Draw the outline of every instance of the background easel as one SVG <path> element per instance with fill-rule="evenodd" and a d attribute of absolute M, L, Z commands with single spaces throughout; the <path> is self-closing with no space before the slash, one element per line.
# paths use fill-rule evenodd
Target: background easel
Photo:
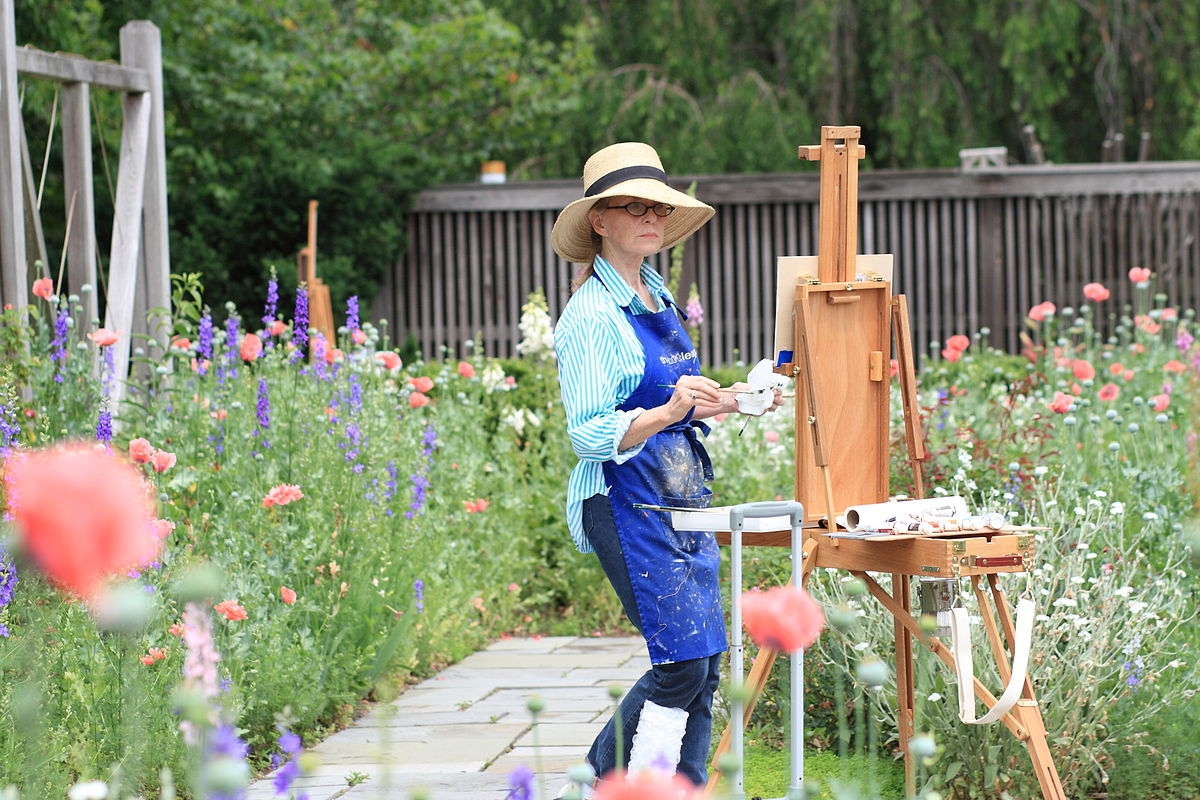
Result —
<path fill-rule="evenodd" d="M 317 329 L 324 336 L 328 349 L 336 346 L 335 332 L 329 287 L 316 276 L 316 242 L 318 201 L 310 200 L 308 205 L 307 244 L 297 253 L 298 283 L 307 285 L 309 308 L 309 326 Z"/>
<path fill-rule="evenodd" d="M 949 647 L 922 631 L 912 612 L 910 577 L 970 578 L 1002 680 L 1009 680 L 1007 661 L 1015 647 L 1013 619 L 996 577 L 999 572 L 1022 572 L 1033 553 L 1033 537 L 1009 531 L 980 530 L 927 535 L 895 535 L 875 540 L 841 539 L 826 535 L 837 530 L 836 516 L 850 505 L 886 502 L 889 482 L 889 376 L 885 364 L 894 337 L 901 386 L 908 457 L 913 467 L 915 497 L 924 497 L 920 468 L 924 455 L 916 396 L 915 370 L 905 296 L 892 296 L 888 280 L 861 280 L 855 268 L 857 248 L 857 161 L 865 155 L 858 126 L 825 126 L 821 132 L 821 145 L 799 147 L 800 159 L 820 162 L 820 225 L 817 275 L 794 286 L 792 361 L 778 365 L 776 371 L 796 377 L 796 499 L 804 505 L 806 522 L 801 555 L 804 582 L 818 566 L 845 569 L 864 581 L 870 592 L 894 618 L 899 735 L 905 754 L 906 794 L 915 796 L 915 765 L 907 746 L 914 733 L 913 636 L 954 669 Z M 1026 678 L 1020 701 L 999 720 L 1027 747 L 1045 800 L 1066 800 L 1049 750 L 1044 726 L 1031 681 Z M 745 684 L 749 692 L 742 719 L 729 723 L 746 725 L 777 657 L 777 651 L 762 649 Z M 745 545 L 790 546 L 789 531 L 743 535 Z M 991 709 L 997 698 L 972 675 L 975 696 Z M 893 590 L 890 595 L 872 576 L 873 572 L 891 573 Z M 713 762 L 728 749 L 731 734 L 727 728 Z M 984 591 L 979 580 L 986 575 L 989 593 Z M 707 793 L 716 789 L 716 769 Z M 729 537 L 718 534 L 718 541 L 728 545 Z"/>

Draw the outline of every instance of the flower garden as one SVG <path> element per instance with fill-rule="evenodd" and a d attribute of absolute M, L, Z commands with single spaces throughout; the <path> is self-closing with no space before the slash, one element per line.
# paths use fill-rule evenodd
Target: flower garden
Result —
<path fill-rule="evenodd" d="M 0 319 L 0 430 L 9 536 L 0 566 L 0 705 L 13 724 L 0 728 L 0 781 L 27 797 L 63 797 L 71 787 L 103 780 L 112 796 L 236 797 L 252 772 L 282 764 L 280 790 L 305 765 L 300 748 L 351 720 L 364 703 L 385 699 L 499 636 L 626 631 L 620 608 L 594 560 L 575 553 L 561 517 L 566 475 L 571 464 L 544 304 L 533 298 L 524 310 L 520 359 L 499 360 L 468 346 L 466 360 L 402 360 L 386 322 L 365 320 L 351 297 L 335 342 L 309 329 L 304 288 L 284 305 L 272 280 L 260 318 L 208 306 L 195 276 L 178 275 L 170 346 L 136 340 L 127 400 L 112 402 L 111 346 L 126 334 L 80 320 L 78 298 L 58 296 L 48 278 L 34 284 L 35 304 Z M 1193 740 L 1200 641 L 1196 623 L 1200 353 L 1194 313 L 1154 293 L 1154 275 L 1134 269 L 1135 306 L 1115 309 L 1104 286 L 1090 283 L 1077 298 L 1052 298 L 1030 310 L 1023 354 L 1005 354 L 986 346 L 986 330 L 935 344 L 918 373 L 927 445 L 926 484 L 1021 523 L 1042 525 L 1036 568 L 1005 583 L 1036 598 L 1039 613 L 1032 670 L 1060 774 L 1071 798 L 1181 797 L 1200 792 L 1200 754 Z M 873 776 L 898 754 L 892 707 L 891 622 L 844 573 L 817 571 L 809 587 L 829 622 L 807 657 L 807 744 L 839 757 L 841 786 L 861 771 Z M 929 798 L 1033 797 L 1037 789 L 1022 747 L 1013 738 L 959 725 L 945 670 L 918 654 L 919 794 Z M 718 422 L 710 439 L 719 503 L 786 497 L 792 486 L 792 419 L 784 414 Z M 784 744 L 787 670 L 777 670 L 747 739 L 762 753 Z M 785 552 L 750 553 L 750 580 L 764 588 L 785 582 L 790 569 Z M 909 479 L 901 439 L 895 445 L 894 488 L 905 492 Z M 710 372 L 725 385 L 745 372 L 736 365 Z M 81 531 L 110 537 L 89 551 Z M 891 796 L 870 776 L 868 796 Z"/>

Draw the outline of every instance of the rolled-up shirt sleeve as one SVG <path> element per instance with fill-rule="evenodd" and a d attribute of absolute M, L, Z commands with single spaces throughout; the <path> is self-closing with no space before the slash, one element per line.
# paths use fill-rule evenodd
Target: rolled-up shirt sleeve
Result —
<path fill-rule="evenodd" d="M 555 346 L 569 437 L 574 451 L 581 460 L 601 462 L 611 460 L 621 464 L 641 451 L 643 444 L 639 443 L 625 450 L 617 449 L 631 423 L 644 409 L 617 410 L 617 405 L 622 401 L 619 368 L 615 357 L 612 335 L 599 320 L 577 320 L 572 324 L 558 326 L 555 331 Z"/>

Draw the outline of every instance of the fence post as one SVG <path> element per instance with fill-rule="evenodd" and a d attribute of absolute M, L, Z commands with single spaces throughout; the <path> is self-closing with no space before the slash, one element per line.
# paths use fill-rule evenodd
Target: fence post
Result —
<path fill-rule="evenodd" d="M 0 301 L 17 309 L 24 308 L 28 303 L 28 292 L 22 185 L 21 141 L 22 124 L 17 91 L 17 77 L 14 0 L 0 0 Z"/>
<path fill-rule="evenodd" d="M 155 326 L 145 319 L 134 319 L 136 329 L 149 333 L 166 352 L 171 331 L 171 297 L 168 223 L 161 36 L 159 28 L 149 21 L 131 21 L 120 29 L 121 65 L 145 71 L 149 79 L 149 117 L 148 142 L 145 154 L 145 169 L 142 220 L 142 243 L 139 274 L 139 283 L 145 290 L 139 295 L 144 297 L 146 311 L 157 310 L 165 313 L 164 320 Z"/>
<path fill-rule="evenodd" d="M 83 307 L 83 317 L 76 326 L 78 335 L 82 336 L 99 317 L 98 304 L 99 288 L 96 271 L 97 255 L 95 225 L 94 189 L 90 111 L 90 87 L 86 82 L 64 84 L 62 88 L 62 117 L 65 203 L 69 225 L 67 231 L 67 285 L 71 293 L 78 293 Z M 84 295 L 79 290 L 85 284 L 91 285 L 94 290 Z"/>
<path fill-rule="evenodd" d="M 1012 323 L 1008 308 L 1009 296 L 1005 289 L 1009 279 L 1005 276 L 1003 209 L 1003 199 L 985 196 L 977 201 L 979 296 L 971 300 L 978 307 L 980 325 L 990 328 L 989 344 L 1012 352 L 1017 344 L 1016 330 L 1018 326 Z"/>

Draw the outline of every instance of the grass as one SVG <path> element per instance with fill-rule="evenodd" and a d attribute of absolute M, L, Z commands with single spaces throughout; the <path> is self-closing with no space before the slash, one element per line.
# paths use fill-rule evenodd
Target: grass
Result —
<path fill-rule="evenodd" d="M 881 758 L 871 759 L 861 755 L 852 755 L 842 761 L 833 753 L 806 751 L 804 755 L 805 782 L 817 792 L 808 796 L 817 800 L 834 800 L 831 785 L 844 788 L 837 798 L 861 796 L 877 797 L 881 800 L 898 800 L 904 796 L 904 772 L 902 763 Z M 747 749 L 745 756 L 745 792 L 747 798 L 777 798 L 786 796 L 790 778 L 789 753 L 785 750 L 774 750 L 760 747 Z M 870 794 L 871 784 L 868 778 L 873 768 L 876 794 Z"/>

